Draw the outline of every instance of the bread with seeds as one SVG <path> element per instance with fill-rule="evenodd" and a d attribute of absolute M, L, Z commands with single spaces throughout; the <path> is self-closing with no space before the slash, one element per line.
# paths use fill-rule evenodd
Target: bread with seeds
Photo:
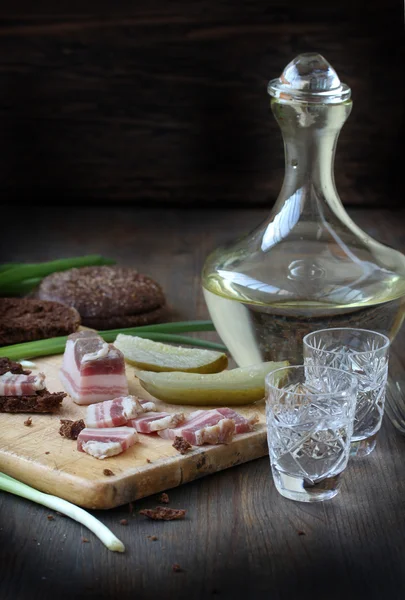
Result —
<path fill-rule="evenodd" d="M 160 285 L 150 277 L 140 273 L 135 268 L 113 265 L 73 268 L 65 271 L 52 273 L 43 279 L 36 292 L 36 297 L 45 300 L 51 300 L 59 302 L 76 309 L 80 315 L 82 325 L 100 330 L 145 325 L 160 322 L 167 317 L 167 308 L 165 296 Z"/>
<path fill-rule="evenodd" d="M 13 298 L 0 298 L 0 346 L 10 345 L 71 334 L 78 330 L 81 322 L 79 313 L 74 308 L 66 306 L 59 302 L 50 301 L 28 298 L 11 297 Z"/>

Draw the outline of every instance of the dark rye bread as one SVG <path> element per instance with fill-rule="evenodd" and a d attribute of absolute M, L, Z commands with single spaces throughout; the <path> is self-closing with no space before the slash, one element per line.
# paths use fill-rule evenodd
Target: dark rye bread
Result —
<path fill-rule="evenodd" d="M 6 372 L 10 372 L 14 374 L 23 374 L 28 375 L 32 372 L 29 370 L 24 370 L 21 364 L 15 361 L 13 361 L 5 357 L 0 357 L 0 376 L 6 373 Z"/>
<path fill-rule="evenodd" d="M 120 328 L 143 326 L 161 322 L 167 317 L 168 310 L 166 305 L 152 311 L 131 315 L 115 316 L 111 316 L 105 319 L 99 317 L 93 318 L 87 318 L 85 325 L 88 327 L 100 330 L 104 330 Z"/>
<path fill-rule="evenodd" d="M 8 345 L 66 335 L 77 331 L 81 322 L 79 313 L 74 309 L 57 302 L 52 302 L 30 298 L 0 298 L 0 346 Z"/>
<path fill-rule="evenodd" d="M 52 413 L 59 409 L 64 397 L 68 395 L 64 392 L 51 393 L 46 389 L 35 392 L 37 393 L 32 395 L 12 396 L 0 396 L 0 412 L 15 413 Z"/>
<path fill-rule="evenodd" d="M 46 389 L 38 391 L 34 395 L 11 396 L 0 396 L 0 412 L 17 413 L 48 413 L 56 411 L 61 405 L 63 398 L 68 395 L 64 392 L 51 393 Z M 20 363 L 16 362 L 4 357 L 0 357 L 0 376 L 10 371 L 14 374 L 22 374 L 29 375 L 31 371 L 23 369 Z"/>
<path fill-rule="evenodd" d="M 165 296 L 159 284 L 149 277 L 132 268 L 113 265 L 76 268 L 60 272 L 56 272 L 44 278 L 36 291 L 36 297 L 45 300 L 51 300 L 61 302 L 76 309 L 79 313 L 83 325 L 97 329 L 107 329 L 145 325 L 158 322 L 165 318 L 167 312 Z"/>

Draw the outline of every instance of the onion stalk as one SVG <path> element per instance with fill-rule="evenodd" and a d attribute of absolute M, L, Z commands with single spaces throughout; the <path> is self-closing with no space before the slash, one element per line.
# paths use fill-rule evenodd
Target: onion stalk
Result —
<path fill-rule="evenodd" d="M 191 345 L 226 352 L 227 348 L 223 345 L 218 343 L 182 335 L 177 335 L 178 332 L 183 333 L 197 331 L 215 331 L 214 324 L 210 321 L 188 321 L 176 323 L 176 322 L 137 327 L 98 331 L 99 335 L 107 342 L 114 342 L 119 333 L 147 338 L 152 340 L 182 345 Z M 0 357 L 6 357 L 12 360 L 19 360 L 51 355 L 60 354 L 64 352 L 67 339 L 67 335 L 52 338 L 0 347 Z"/>
<path fill-rule="evenodd" d="M 37 263 L 6 263 L 0 266 L 0 296 L 13 295 L 21 295 L 26 293 L 40 282 L 42 278 L 56 271 L 62 271 L 77 267 L 115 264 L 114 260 L 106 258 L 97 254 L 77 257 L 60 259 Z"/>
<path fill-rule="evenodd" d="M 10 262 L 11 263 L 6 263 L 0 264 L 0 273 L 10 269 L 13 268 L 18 267 L 22 265 L 22 263 Z"/>
<path fill-rule="evenodd" d="M 13 478 L 0 472 L 0 490 L 6 491 L 47 507 L 63 514 L 82 524 L 95 534 L 109 550 L 117 552 L 125 552 L 125 545 L 103 524 L 93 516 L 79 507 L 59 497 L 44 493 Z"/>
<path fill-rule="evenodd" d="M 11 297 L 18 296 L 23 296 L 30 293 L 35 287 L 37 287 L 42 280 L 42 277 L 36 277 L 27 279 L 13 283 L 3 285 L 0 289 L 0 295 L 4 297 L 7 296 Z"/>

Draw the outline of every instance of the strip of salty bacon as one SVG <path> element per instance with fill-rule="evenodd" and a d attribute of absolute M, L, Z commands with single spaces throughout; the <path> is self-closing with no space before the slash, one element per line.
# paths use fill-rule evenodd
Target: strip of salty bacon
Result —
<path fill-rule="evenodd" d="M 39 373 L 34 375 L 14 374 L 9 371 L 0 376 L 0 396 L 15 396 L 34 395 L 37 391 L 45 389 L 45 373 Z"/>
<path fill-rule="evenodd" d="M 233 420 L 226 418 L 215 409 L 213 410 L 207 410 L 195 411 L 194 416 L 190 416 L 178 427 L 165 429 L 158 432 L 158 435 L 163 438 L 173 440 L 177 436 L 182 437 L 192 445 L 202 445 L 206 443 L 210 444 L 229 443 L 232 439 L 235 432 L 235 424 Z"/>
<path fill-rule="evenodd" d="M 73 399 L 76 403 L 85 405 L 112 399 L 121 396 L 128 395 L 128 383 L 125 372 L 125 364 L 123 354 L 111 344 L 107 343 L 95 332 L 85 330 L 69 335 L 66 345 L 60 375 L 61 382 L 65 390 Z"/>
<path fill-rule="evenodd" d="M 92 404 L 87 407 L 85 422 L 87 427 L 94 428 L 98 428 L 115 427 L 125 425 L 129 420 L 134 419 L 139 415 L 146 411 L 137 397 L 130 395 Z"/>
<path fill-rule="evenodd" d="M 145 412 L 156 411 L 156 404 L 152 401 L 147 400 L 139 399 L 139 401 L 143 408 Z"/>
<path fill-rule="evenodd" d="M 130 427 L 123 427 L 101 428 L 85 428 L 79 434 L 77 440 L 77 449 L 82 452 L 85 452 L 96 458 L 101 459 L 120 454 L 135 444 L 138 440 L 138 435 L 135 429 Z"/>
<path fill-rule="evenodd" d="M 182 413 L 154 412 L 147 412 L 129 421 L 128 420 L 128 425 L 136 428 L 139 433 L 149 434 L 166 429 L 175 428 L 185 421 L 185 415 Z"/>
<path fill-rule="evenodd" d="M 233 420 L 235 424 L 235 434 L 243 433 L 247 433 L 253 431 L 255 425 L 259 420 L 258 414 L 255 414 L 250 417 L 246 418 L 232 409 L 227 407 L 215 409 L 225 417 Z"/>

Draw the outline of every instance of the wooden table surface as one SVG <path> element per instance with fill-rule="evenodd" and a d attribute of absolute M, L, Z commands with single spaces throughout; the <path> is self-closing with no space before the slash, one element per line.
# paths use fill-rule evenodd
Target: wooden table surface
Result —
<path fill-rule="evenodd" d="M 0 600 L 143 598 L 203 600 L 209 598 L 298 599 L 319 597 L 329 599 L 401 599 L 405 594 L 405 441 L 385 416 L 375 452 L 365 459 L 349 463 L 340 494 L 331 501 L 311 505 L 292 502 L 281 497 L 274 488 L 267 457 L 244 464 L 169 491 L 170 506 L 188 510 L 185 521 L 153 522 L 138 514 L 140 509 L 158 505 L 156 496 L 112 510 L 93 513 L 122 539 L 127 549 L 125 554 L 111 553 L 87 530 L 71 520 L 30 502 L 5 493 L 0 493 Z M 142 210 L 127 208 L 61 209 L 25 212 L 24 218 L 1 235 L 1 261 L 32 261 L 99 252 L 127 265 L 133 265 L 154 277 L 162 284 L 177 319 L 206 318 L 207 314 L 200 287 L 200 273 L 206 254 L 219 244 L 251 229 L 267 215 L 263 210 L 208 211 L 196 210 Z M 349 211 L 358 225 L 379 239 L 405 252 L 404 212 L 357 209 Z M 404 327 L 394 345 L 395 353 L 405 367 Z M 181 572 L 172 571 L 174 562 L 181 566 Z M 127 525 L 119 524 L 125 517 Z"/>

